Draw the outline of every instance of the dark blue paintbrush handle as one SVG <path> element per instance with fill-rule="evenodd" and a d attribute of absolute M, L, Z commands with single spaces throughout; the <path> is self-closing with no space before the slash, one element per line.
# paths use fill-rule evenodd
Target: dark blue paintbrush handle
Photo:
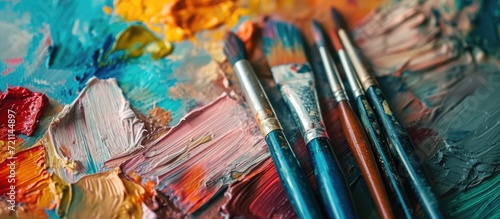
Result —
<path fill-rule="evenodd" d="M 401 205 L 402 209 L 404 213 L 407 218 L 412 218 L 411 213 L 411 205 L 404 190 L 404 188 L 400 180 L 395 166 L 391 155 L 387 147 L 387 144 L 381 128 L 380 127 L 375 114 L 372 108 L 367 101 L 365 95 L 361 95 L 357 97 L 356 96 L 355 100 L 358 110 L 358 114 L 364 127 L 368 137 L 371 143 L 379 161 L 383 168 L 382 169 L 387 180 L 390 184 L 397 198 Z"/>
<path fill-rule="evenodd" d="M 431 189 L 431 188 L 426 179 L 422 164 L 416 152 L 411 139 L 409 135 L 401 124 L 400 124 L 390 108 L 386 99 L 383 95 L 378 85 L 373 85 L 367 89 L 367 95 L 371 103 L 380 122 L 381 122 L 388 139 L 388 142 L 392 151 L 396 156 L 405 170 L 413 189 L 420 201 L 424 209 L 430 218 L 443 218 L 436 198 Z"/>
<path fill-rule="evenodd" d="M 316 200 L 312 189 L 310 183 L 299 162 L 292 150 L 282 130 L 273 130 L 265 137 L 271 155 L 281 182 L 288 197 L 298 217 L 306 219 L 313 218 L 324 218 L 321 209 Z"/>
<path fill-rule="evenodd" d="M 328 138 L 321 137 L 311 140 L 307 145 L 314 171 L 314 173 L 323 204 L 325 206 L 327 214 L 329 218 L 356 218 L 356 212 L 352 202 L 349 188 L 346 182 L 340 166 L 333 152 Z"/>

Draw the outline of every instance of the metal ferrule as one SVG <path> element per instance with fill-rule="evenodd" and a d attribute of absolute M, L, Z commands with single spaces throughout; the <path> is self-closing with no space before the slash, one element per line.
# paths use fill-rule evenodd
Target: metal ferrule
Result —
<path fill-rule="evenodd" d="M 363 90 L 356 74 L 355 73 L 353 68 L 347 57 L 347 55 L 343 49 L 342 49 L 338 51 L 338 54 L 345 72 L 347 79 L 348 77 L 349 84 L 353 93 L 354 97 L 357 97 L 364 94 Z"/>
<path fill-rule="evenodd" d="M 289 64 L 277 66 L 272 68 L 273 76 L 285 101 L 289 107 L 296 122 L 296 123 L 300 125 L 302 135 L 306 144 L 315 138 L 324 137 L 328 137 L 322 118 L 318 99 L 315 87 L 313 74 L 308 63 L 304 64 Z"/>
<path fill-rule="evenodd" d="M 271 131 L 275 130 L 282 129 L 268 98 L 249 62 L 246 60 L 240 60 L 234 64 L 234 68 L 247 101 L 257 121 L 259 127 L 263 136 L 267 136 Z"/>
<path fill-rule="evenodd" d="M 345 100 L 348 100 L 348 97 L 341 81 L 341 79 L 339 73 L 331 56 L 325 47 L 321 46 L 320 48 L 319 46 L 319 51 L 326 73 L 332 92 L 334 96 L 334 99 L 338 102 Z"/>

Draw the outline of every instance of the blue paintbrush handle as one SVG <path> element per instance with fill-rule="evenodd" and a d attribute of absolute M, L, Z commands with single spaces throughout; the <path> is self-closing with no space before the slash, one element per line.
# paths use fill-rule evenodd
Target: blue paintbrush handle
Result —
<path fill-rule="evenodd" d="M 346 182 L 340 166 L 332 150 L 329 139 L 324 137 L 312 139 L 307 145 L 307 148 L 309 152 L 314 171 L 314 173 L 323 204 L 325 206 L 327 214 L 329 218 L 356 218 L 356 213 L 352 202 L 349 188 Z"/>
<path fill-rule="evenodd" d="M 377 120 L 376 116 L 372 108 L 367 101 L 365 95 L 361 95 L 357 97 L 356 96 L 355 100 L 358 110 L 358 114 L 364 127 L 373 149 L 376 153 L 378 159 L 383 168 L 382 169 L 387 180 L 400 203 L 406 218 L 412 218 L 411 211 L 411 206 L 398 175 L 397 170 L 395 166 L 391 155 L 387 147 L 387 142 L 386 144 L 385 138 Z"/>
<path fill-rule="evenodd" d="M 367 89 L 367 94 L 378 118 L 384 128 L 391 149 L 398 159 L 408 175 L 413 190 L 416 194 L 424 209 L 430 218 L 444 218 L 439 208 L 438 202 L 426 178 L 422 163 L 415 151 L 411 138 L 402 125 L 400 124 L 390 108 L 386 99 L 383 95 L 378 85 L 373 85 Z"/>
<path fill-rule="evenodd" d="M 282 184 L 287 195 L 298 217 L 301 218 L 307 219 L 324 218 L 321 209 L 316 200 L 312 189 L 310 183 L 299 162 L 292 150 L 282 130 L 273 130 L 265 138 L 268 145 L 270 153 Z"/>

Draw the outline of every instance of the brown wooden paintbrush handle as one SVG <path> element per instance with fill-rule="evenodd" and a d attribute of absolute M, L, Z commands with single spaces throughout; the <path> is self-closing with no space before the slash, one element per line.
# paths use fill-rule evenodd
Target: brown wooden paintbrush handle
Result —
<path fill-rule="evenodd" d="M 363 177 L 367 184 L 370 192 L 375 202 L 375 204 L 382 218 L 390 219 L 394 218 L 388 196 L 384 187 L 381 175 L 377 167 L 377 165 L 366 135 L 360 122 L 354 113 L 347 101 L 340 101 L 338 104 L 343 129 L 350 147 L 359 166 Z"/>

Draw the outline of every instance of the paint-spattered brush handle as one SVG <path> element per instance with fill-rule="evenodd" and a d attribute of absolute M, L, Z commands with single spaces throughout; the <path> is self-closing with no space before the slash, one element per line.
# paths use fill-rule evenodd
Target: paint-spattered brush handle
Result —
<path fill-rule="evenodd" d="M 363 176 L 367 184 L 376 206 L 382 218 L 394 218 L 392 210 L 388 196 L 384 187 L 382 178 L 380 174 L 373 154 L 370 147 L 369 142 L 361 124 L 347 101 L 338 101 L 338 107 L 340 111 L 342 126 L 348 142 L 355 158 L 359 166 Z"/>
<path fill-rule="evenodd" d="M 265 138 L 276 169 L 282 184 L 298 217 L 306 219 L 313 218 L 324 218 L 320 207 L 316 199 L 307 177 L 291 148 L 282 130 L 273 130 Z"/>
<path fill-rule="evenodd" d="M 378 159 L 388 183 L 390 184 L 396 197 L 401 205 L 403 213 L 404 213 L 407 219 L 412 218 L 411 211 L 411 206 L 403 186 L 399 178 L 394 162 L 390 153 L 381 128 L 378 123 L 377 118 L 372 108 L 369 104 L 364 94 L 355 97 L 355 102 L 357 106 L 359 117 L 369 140 Z"/>
<path fill-rule="evenodd" d="M 388 138 L 388 142 L 397 156 L 396 156 L 405 169 L 413 189 L 420 201 L 424 209 L 430 218 L 443 218 L 436 198 L 432 191 L 430 186 L 427 182 L 421 161 L 415 151 L 411 138 L 402 125 L 400 124 L 390 108 L 386 99 L 383 95 L 378 85 L 373 85 L 367 89 L 367 95 L 374 109 L 376 114 L 383 126 Z"/>
<path fill-rule="evenodd" d="M 315 176 L 320 194 L 326 209 L 327 214 L 329 218 L 356 218 L 356 212 L 351 199 L 350 190 L 345 180 L 340 166 L 332 150 L 329 139 L 324 137 L 312 139 L 307 145 L 307 148 L 309 152 L 314 171 Z"/>

